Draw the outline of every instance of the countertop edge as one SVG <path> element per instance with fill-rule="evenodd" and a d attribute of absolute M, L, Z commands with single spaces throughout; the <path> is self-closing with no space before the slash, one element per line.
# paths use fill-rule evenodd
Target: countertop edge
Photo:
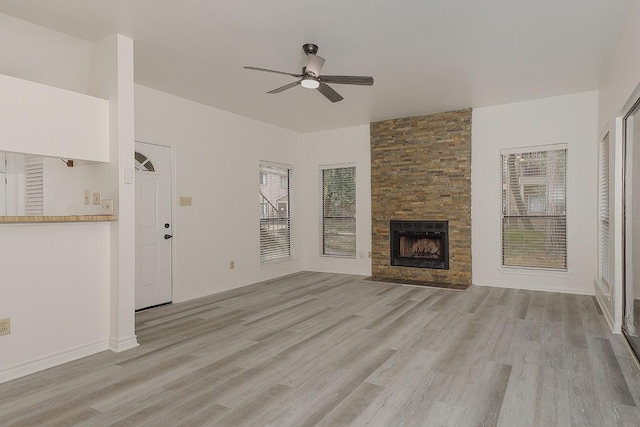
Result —
<path fill-rule="evenodd" d="M 48 216 L 4 216 L 0 217 L 0 224 L 14 224 L 37 223 L 63 223 L 86 222 L 94 222 L 117 221 L 117 215 L 79 215 L 57 216 Z"/>

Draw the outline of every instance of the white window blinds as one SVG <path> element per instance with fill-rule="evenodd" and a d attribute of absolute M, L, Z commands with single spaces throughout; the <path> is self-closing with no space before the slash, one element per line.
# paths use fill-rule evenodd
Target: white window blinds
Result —
<path fill-rule="evenodd" d="M 566 172 L 567 152 L 566 145 L 504 151 L 501 153 L 502 231 L 502 265 L 506 267 L 524 267 L 563 270 L 567 269 L 566 221 Z"/>
<path fill-rule="evenodd" d="M 291 221 L 290 190 L 291 170 L 290 166 L 260 163 L 259 170 L 259 196 L 260 224 L 259 228 L 260 238 L 260 262 L 263 264 L 290 257 L 291 253 Z"/>
<path fill-rule="evenodd" d="M 40 156 L 24 156 L 24 182 L 25 188 L 24 195 L 25 215 L 43 215 L 44 213 L 43 175 L 43 158 Z"/>
<path fill-rule="evenodd" d="M 599 258 L 599 264 L 600 276 L 605 285 L 609 284 L 609 133 L 600 141 L 599 166 Z"/>
<path fill-rule="evenodd" d="M 321 171 L 322 187 L 322 255 L 356 258 L 356 184 L 355 180 L 356 172 L 355 167 L 326 168 Z"/>

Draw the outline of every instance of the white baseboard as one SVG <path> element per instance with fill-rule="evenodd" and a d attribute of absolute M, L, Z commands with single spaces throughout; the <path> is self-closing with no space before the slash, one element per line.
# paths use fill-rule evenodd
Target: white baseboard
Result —
<path fill-rule="evenodd" d="M 66 363 L 104 351 L 109 348 L 109 343 L 105 340 L 59 353 L 51 356 L 29 362 L 10 368 L 0 370 L 0 384 L 47 369 Z"/>
<path fill-rule="evenodd" d="M 596 292 L 596 299 L 604 316 L 607 323 L 610 328 L 612 333 L 619 334 L 621 333 L 620 329 L 616 330 L 615 323 L 606 303 L 602 301 L 603 294 Z"/>
<path fill-rule="evenodd" d="M 572 288 L 552 287 L 524 284 L 526 285 L 518 284 L 511 284 L 507 285 L 499 284 L 489 284 L 473 282 L 473 286 L 482 286 L 489 287 L 506 288 L 527 290 L 548 292 L 563 293 L 567 294 L 584 295 L 592 296 L 596 293 L 591 289 L 576 289 Z"/>
<path fill-rule="evenodd" d="M 126 339 L 121 340 L 117 340 L 112 337 L 109 341 L 109 350 L 118 353 L 139 346 L 139 344 L 137 341 L 137 337 L 138 336 L 134 335 Z"/>

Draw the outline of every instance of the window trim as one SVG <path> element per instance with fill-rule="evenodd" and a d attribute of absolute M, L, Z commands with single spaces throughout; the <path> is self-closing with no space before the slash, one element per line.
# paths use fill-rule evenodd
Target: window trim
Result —
<path fill-rule="evenodd" d="M 321 258 L 323 258 L 346 261 L 357 261 L 358 237 L 357 209 L 358 201 L 358 189 L 357 178 L 358 174 L 356 162 L 347 162 L 349 163 L 326 164 L 318 166 L 318 192 L 319 196 L 318 201 L 318 213 L 319 217 L 318 226 L 318 234 L 319 238 L 318 245 L 318 253 Z M 355 200 L 355 207 L 356 211 L 354 215 L 355 225 L 356 229 L 355 234 L 356 239 L 353 256 L 347 255 L 341 255 L 325 254 L 324 251 L 323 236 L 324 230 L 323 226 L 324 218 L 323 173 L 326 170 L 337 169 L 340 168 L 354 168 L 355 176 L 355 185 L 356 189 Z"/>
<path fill-rule="evenodd" d="M 569 156 L 568 143 L 551 144 L 508 148 L 500 150 L 500 163 L 499 180 L 501 189 L 499 198 L 500 202 L 498 222 L 499 220 L 500 248 L 498 255 L 499 271 L 506 273 L 539 275 L 565 277 L 570 275 L 569 264 L 569 251 L 568 230 L 569 206 L 567 202 L 568 190 L 568 170 Z M 503 219 L 504 219 L 502 207 L 503 202 L 502 191 L 502 156 L 508 155 L 547 151 L 556 151 L 559 150 L 565 150 L 565 180 L 564 203 L 565 211 L 564 215 L 565 223 L 565 268 L 530 266 L 504 265 L 504 246 Z"/>
<path fill-rule="evenodd" d="M 288 164 L 260 160 L 258 163 L 258 171 L 260 175 L 262 167 L 270 167 L 282 169 L 287 169 L 288 173 L 287 208 L 288 230 L 288 249 L 289 254 L 287 255 L 271 259 L 262 260 L 262 244 L 260 238 L 260 227 L 258 227 L 259 239 L 259 254 L 258 261 L 259 267 L 267 267 L 294 260 L 294 255 L 293 224 L 292 217 L 293 195 L 293 188 L 292 183 L 293 181 L 294 169 L 292 165 Z M 260 196 L 264 187 L 260 182 L 258 189 L 258 195 Z M 258 223 L 263 220 L 260 210 L 258 208 Z M 275 186 L 280 189 L 280 183 L 278 182 Z M 267 186 L 269 182 L 267 177 Z"/>

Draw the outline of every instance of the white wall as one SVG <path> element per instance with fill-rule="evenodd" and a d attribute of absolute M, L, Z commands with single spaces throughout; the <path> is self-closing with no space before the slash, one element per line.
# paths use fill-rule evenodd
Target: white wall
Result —
<path fill-rule="evenodd" d="M 69 158 L 76 158 L 97 161 L 108 161 L 109 104 L 107 100 L 69 91 L 22 79 L 0 74 L 0 91 L 3 95 L 0 99 L 0 115 L 3 119 L 3 124 L 0 128 L 0 140 L 5 151 L 32 153 Z"/>
<path fill-rule="evenodd" d="M 640 94 L 638 87 L 640 83 L 640 21 L 640 3 L 636 2 L 630 11 L 624 24 L 621 29 L 618 41 L 612 48 L 603 70 L 599 85 L 598 122 L 598 135 L 603 135 L 609 132 L 610 150 L 610 224 L 611 248 L 609 269 L 610 275 L 610 284 L 613 288 L 612 294 L 607 296 L 599 286 L 595 286 L 596 295 L 613 330 L 619 333 L 623 314 L 622 309 L 623 291 L 622 272 L 623 258 L 621 238 L 622 234 L 622 137 L 620 123 L 629 106 Z M 594 275 L 595 282 L 598 276 Z"/>
<path fill-rule="evenodd" d="M 177 217 L 172 219 L 176 261 L 175 303 L 302 270 L 302 206 L 297 201 L 303 198 L 303 163 L 300 159 L 304 148 L 297 133 L 246 118 L 164 93 L 144 86 L 135 85 L 136 140 L 156 144 L 174 147 L 177 181 L 177 196 L 192 196 L 192 207 L 177 207 Z M 293 165 L 291 188 L 292 196 L 292 220 L 293 260 L 266 267 L 259 266 L 259 247 L 258 164 L 262 160 Z M 229 261 L 235 261 L 235 269 L 229 269 Z"/>
<path fill-rule="evenodd" d="M 111 110 L 111 146 L 101 147 L 107 153 L 111 147 L 112 163 L 92 165 L 90 170 L 75 171 L 89 182 L 101 191 L 114 195 L 126 204 L 119 222 L 92 224 L 0 225 L 0 267 L 3 293 L 8 297 L 0 299 L 0 317 L 11 317 L 12 334 L 0 338 L 0 382 L 14 378 L 106 349 L 120 350 L 135 345 L 134 324 L 133 190 L 121 184 L 121 169 L 133 166 L 133 40 L 117 36 L 96 46 L 50 30 L 0 15 L 0 23 L 10 21 L 10 43 L 0 42 L 0 73 L 26 79 L 32 78 L 48 85 L 96 95 L 106 95 Z M 48 141 L 45 136 L 31 136 L 26 149 L 12 147 L 16 151 L 30 151 L 35 154 L 46 154 Z M 65 157 L 77 158 L 73 144 L 68 144 Z M 59 106 L 50 104 L 45 111 L 53 111 Z M 10 148 L 0 140 L 0 151 Z M 0 25 L 0 34 L 8 29 Z"/>
<path fill-rule="evenodd" d="M 0 68 L 4 74 L 80 93 L 87 93 L 88 74 L 93 47 L 92 43 L 9 16 L 0 14 Z"/>
<path fill-rule="evenodd" d="M 593 294 L 593 278 L 596 274 L 597 258 L 596 242 L 597 184 L 597 134 L 596 129 L 598 95 L 596 91 L 504 105 L 474 109 L 472 119 L 472 253 L 473 284 L 482 285 L 586 294 Z M 568 143 L 567 175 L 567 229 L 568 273 L 525 272 L 521 270 L 500 268 L 500 149 L 552 144 Z"/>
<path fill-rule="evenodd" d="M 89 215 L 102 214 L 101 206 L 93 204 L 91 198 L 89 206 L 84 204 L 84 190 L 90 190 L 90 195 L 94 192 L 100 192 L 103 198 L 107 198 L 107 194 L 110 194 L 111 186 L 105 184 L 100 175 L 100 164 L 75 159 L 73 167 L 69 167 L 58 157 L 44 157 L 43 161 L 44 177 L 44 215 Z"/>
<path fill-rule="evenodd" d="M 304 188 L 302 203 L 304 222 L 303 241 L 304 270 L 366 275 L 371 275 L 371 259 L 367 256 L 371 249 L 371 215 L 370 130 L 369 125 L 300 135 L 304 152 L 302 184 Z M 356 245 L 357 255 L 356 259 L 349 259 L 321 256 L 321 203 L 320 166 L 346 164 L 354 164 L 356 168 Z"/>
<path fill-rule="evenodd" d="M 11 321 L 11 334 L 0 338 L 0 383 L 83 356 L 107 349 L 109 325 L 109 223 L 81 224 L 25 225 L 0 225 L 0 262 L 2 297 L 0 301 L 0 318 L 9 317 Z"/>

